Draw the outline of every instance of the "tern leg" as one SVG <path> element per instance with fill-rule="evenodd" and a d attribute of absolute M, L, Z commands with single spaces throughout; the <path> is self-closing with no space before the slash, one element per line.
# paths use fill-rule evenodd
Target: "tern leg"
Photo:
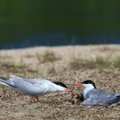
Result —
<path fill-rule="evenodd" d="M 36 96 L 26 96 L 27 100 L 28 98 L 29 104 L 34 103 L 39 101 L 39 98 Z"/>
<path fill-rule="evenodd" d="M 33 96 L 32 95 L 31 100 L 30 102 L 33 103 L 40 101 L 39 100 L 38 96 Z"/>

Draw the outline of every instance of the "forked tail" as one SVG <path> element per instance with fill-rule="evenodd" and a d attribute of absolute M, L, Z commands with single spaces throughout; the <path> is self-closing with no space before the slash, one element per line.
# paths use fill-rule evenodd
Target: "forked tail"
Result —
<path fill-rule="evenodd" d="M 118 95 L 117 96 L 118 100 L 120 100 L 120 94 Z"/>
<path fill-rule="evenodd" d="M 120 94 L 117 95 L 117 100 L 120 101 Z"/>
<path fill-rule="evenodd" d="M 15 87 L 14 84 L 13 84 L 8 80 L 6 78 L 0 77 L 0 84 L 3 85 L 11 87 Z"/>

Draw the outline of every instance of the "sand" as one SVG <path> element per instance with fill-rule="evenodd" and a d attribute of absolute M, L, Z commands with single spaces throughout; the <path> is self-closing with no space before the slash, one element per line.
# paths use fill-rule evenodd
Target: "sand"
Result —
<path fill-rule="evenodd" d="M 113 60 L 120 57 L 120 45 L 89 45 L 87 46 L 72 46 L 50 47 L 37 47 L 21 49 L 3 50 L 0 51 L 0 64 L 1 68 L 0 72 L 0 76 L 8 77 L 13 74 L 24 77 L 31 78 L 39 78 L 48 79 L 52 81 L 61 81 L 65 83 L 70 89 L 73 89 L 74 93 L 80 93 L 83 91 L 79 88 L 76 88 L 71 85 L 78 81 L 82 81 L 86 79 L 93 79 L 96 84 L 98 88 L 101 88 L 107 91 L 116 92 L 120 93 L 120 69 L 115 67 L 103 68 L 97 67 L 92 69 L 86 68 L 81 68 L 77 70 L 71 68 L 70 63 L 74 58 L 78 58 L 88 60 L 95 60 L 98 56 L 109 60 Z M 39 102 L 30 104 L 28 97 L 17 93 L 13 90 L 7 87 L 0 85 L 0 120 L 120 120 L 120 104 L 113 106 L 85 106 L 80 104 L 74 97 L 72 98 L 75 102 L 75 104 L 71 104 L 70 100 L 71 100 L 71 94 L 65 93 L 53 93 L 47 94 L 43 96 L 39 96 Z M 51 62 L 46 60 L 48 58 L 43 56 L 47 53 L 54 53 L 57 59 L 57 60 Z"/>

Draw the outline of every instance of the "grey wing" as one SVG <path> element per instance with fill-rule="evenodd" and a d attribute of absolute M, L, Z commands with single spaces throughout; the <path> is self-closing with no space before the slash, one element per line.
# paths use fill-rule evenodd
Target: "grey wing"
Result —
<path fill-rule="evenodd" d="M 90 97 L 86 99 L 81 103 L 84 105 L 99 105 L 101 103 L 98 102 L 98 98 Z"/>
<path fill-rule="evenodd" d="M 14 82 L 16 85 L 21 83 L 22 84 L 29 84 L 30 86 L 30 84 L 34 86 L 38 86 L 42 85 L 42 84 L 41 80 L 35 79 L 30 79 L 16 76 L 12 75 L 10 78 L 10 81 Z"/>
<path fill-rule="evenodd" d="M 20 77 L 14 75 L 13 74 L 10 78 L 11 81 L 18 82 L 19 81 L 26 82 L 30 83 L 34 85 L 39 85 L 37 84 L 42 85 L 43 83 L 50 82 L 48 80 L 38 79 L 32 79 Z"/>
<path fill-rule="evenodd" d="M 10 79 L 5 79 L 2 77 L 0 77 L 0 84 L 14 88 L 16 87 L 13 81 L 8 80 Z"/>
<path fill-rule="evenodd" d="M 90 91 L 88 97 L 89 95 L 89 99 L 90 98 L 97 104 L 113 104 L 111 103 L 117 102 L 117 98 L 115 93 L 109 93 L 99 89 L 94 89 L 96 90 L 92 90 Z"/>
<path fill-rule="evenodd" d="M 9 79 L 12 81 L 14 81 L 15 86 L 16 84 L 17 89 L 23 93 L 30 94 L 31 95 L 40 94 L 41 93 L 42 94 L 48 92 L 48 86 L 47 85 L 52 82 L 49 81 L 47 80 L 30 79 L 25 78 L 14 76 L 13 76 Z"/>

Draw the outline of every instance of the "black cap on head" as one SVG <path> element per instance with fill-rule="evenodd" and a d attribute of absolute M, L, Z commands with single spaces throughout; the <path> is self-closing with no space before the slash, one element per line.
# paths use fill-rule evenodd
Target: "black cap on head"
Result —
<path fill-rule="evenodd" d="M 60 82 L 53 82 L 54 84 L 59 85 L 65 88 L 67 88 L 67 87 L 64 83 Z"/>
<path fill-rule="evenodd" d="M 81 83 L 83 84 L 92 84 L 94 87 L 95 89 L 96 87 L 95 83 L 91 80 L 86 80 Z"/>

